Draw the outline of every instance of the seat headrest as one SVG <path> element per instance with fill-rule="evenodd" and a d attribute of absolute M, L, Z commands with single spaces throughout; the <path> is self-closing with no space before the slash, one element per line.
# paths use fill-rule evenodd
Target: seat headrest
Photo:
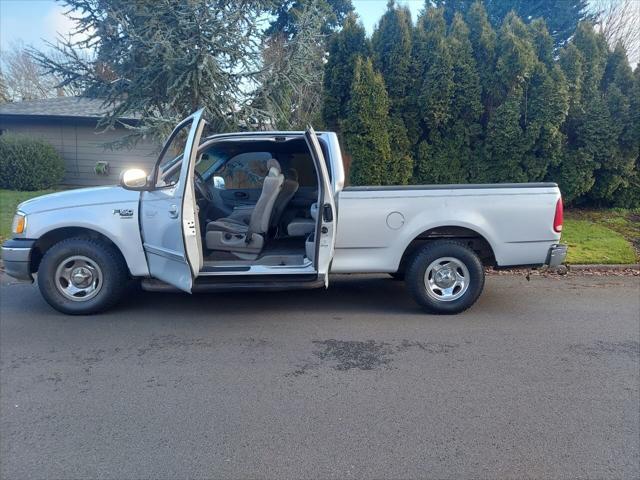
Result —
<path fill-rule="evenodd" d="M 275 159 L 272 158 L 267 161 L 267 169 L 271 170 L 273 168 L 277 169 L 278 173 L 281 173 L 281 167 L 279 163 L 276 159 Z"/>

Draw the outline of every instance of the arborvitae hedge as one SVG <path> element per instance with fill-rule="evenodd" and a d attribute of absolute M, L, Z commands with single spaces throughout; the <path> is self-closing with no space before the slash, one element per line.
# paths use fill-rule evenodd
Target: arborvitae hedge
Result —
<path fill-rule="evenodd" d="M 610 50 L 603 36 L 586 22 L 580 23 L 568 45 L 554 51 L 554 41 L 541 18 L 527 23 L 513 13 L 507 15 L 498 31 L 494 30 L 480 1 L 473 4 L 463 14 L 445 15 L 443 9 L 426 8 L 413 27 L 408 10 L 391 1 L 369 43 L 354 18 L 334 37 L 326 69 L 324 120 L 328 127 L 336 126 L 345 137 L 345 148 L 352 158 L 351 182 L 356 184 L 553 181 L 559 184 L 567 203 L 631 207 L 640 206 L 640 68 L 631 69 L 623 46 Z M 361 56 L 358 75 L 354 76 L 354 57 Z M 370 51 L 373 62 L 365 60 Z"/>
<path fill-rule="evenodd" d="M 381 74 L 375 71 L 371 59 L 364 59 L 357 57 L 355 63 L 351 93 L 351 99 L 348 105 L 346 118 L 341 125 L 347 150 L 352 156 L 349 179 L 352 184 L 359 185 L 382 185 L 396 183 L 390 175 L 391 165 L 391 153 L 389 135 L 389 102 Z"/>

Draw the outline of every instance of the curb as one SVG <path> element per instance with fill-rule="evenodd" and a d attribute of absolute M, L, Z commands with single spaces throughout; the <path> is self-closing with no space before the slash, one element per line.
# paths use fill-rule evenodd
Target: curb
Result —
<path fill-rule="evenodd" d="M 599 270 L 600 271 L 615 271 L 636 270 L 640 270 L 640 264 L 578 264 L 574 265 L 570 264 L 565 265 L 569 271 Z"/>

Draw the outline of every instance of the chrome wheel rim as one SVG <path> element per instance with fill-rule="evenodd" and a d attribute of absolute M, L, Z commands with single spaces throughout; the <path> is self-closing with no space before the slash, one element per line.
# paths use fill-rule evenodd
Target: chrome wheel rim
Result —
<path fill-rule="evenodd" d="M 97 295 L 101 289 L 103 284 L 103 278 L 102 271 L 95 261 L 85 256 L 76 255 L 67 258 L 58 264 L 55 275 L 54 281 L 57 289 L 67 299 L 78 302 L 87 301 Z"/>
<path fill-rule="evenodd" d="M 465 294 L 468 288 L 470 280 L 469 272 L 464 263 L 453 257 L 441 257 L 432 262 L 427 268 L 425 272 L 424 278 L 427 294 L 432 298 L 436 300 L 445 302 L 457 300 Z"/>

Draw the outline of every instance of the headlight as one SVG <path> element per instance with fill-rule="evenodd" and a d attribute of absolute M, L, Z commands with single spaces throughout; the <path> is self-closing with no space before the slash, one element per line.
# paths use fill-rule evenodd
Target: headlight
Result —
<path fill-rule="evenodd" d="M 15 234 L 21 234 L 26 231 L 27 215 L 22 212 L 18 211 L 15 215 L 13 220 L 12 227 L 12 232 Z"/>

